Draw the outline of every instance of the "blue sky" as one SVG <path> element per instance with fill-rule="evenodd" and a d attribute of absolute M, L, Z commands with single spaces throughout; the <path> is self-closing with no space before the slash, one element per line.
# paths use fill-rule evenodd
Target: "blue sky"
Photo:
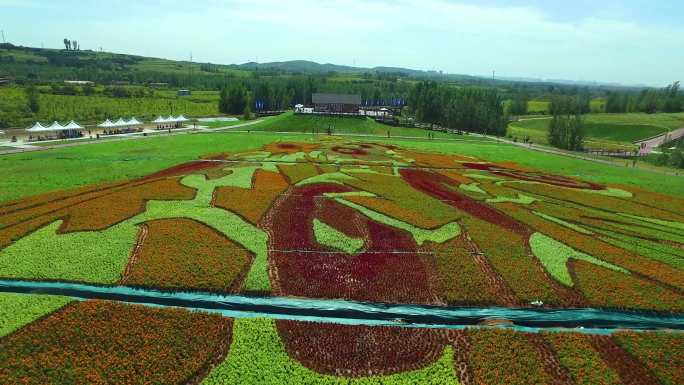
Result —
<path fill-rule="evenodd" d="M 489 75 L 493 69 L 502 76 L 613 82 L 662 86 L 675 80 L 684 80 L 684 25 L 681 21 L 684 8 L 680 0 L 604 0 L 600 1 L 512 0 L 369 0 L 330 1 L 326 0 L 109 0 L 0 0 L 0 27 L 13 44 L 59 48 L 64 37 L 80 41 L 82 49 L 94 49 L 186 60 L 191 52 L 197 61 L 231 64 L 257 60 L 261 62 L 300 59 L 329 63 L 363 66 L 398 66 L 419 69 L 436 69 L 451 73 Z"/>

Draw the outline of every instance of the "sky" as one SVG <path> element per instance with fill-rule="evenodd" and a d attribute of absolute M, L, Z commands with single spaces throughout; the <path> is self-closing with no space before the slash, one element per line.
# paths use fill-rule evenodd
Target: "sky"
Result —
<path fill-rule="evenodd" d="M 185 60 L 192 54 L 194 61 L 224 64 L 300 60 L 366 67 L 389 66 L 483 76 L 519 77 L 663 86 L 677 80 L 684 80 L 684 11 L 681 0 L 483 0 L 477 1 L 455 0 L 191 0 L 0 0 L 0 26 L 9 42 L 18 45 L 60 48 L 64 37 L 79 41 L 81 48 Z"/>

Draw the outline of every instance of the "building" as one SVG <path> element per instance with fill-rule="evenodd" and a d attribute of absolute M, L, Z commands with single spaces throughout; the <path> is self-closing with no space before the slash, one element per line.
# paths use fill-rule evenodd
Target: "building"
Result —
<path fill-rule="evenodd" d="M 0 86 L 5 85 L 9 85 L 11 83 L 10 79 L 6 78 L 4 78 L 0 77 Z"/>
<path fill-rule="evenodd" d="M 312 102 L 314 106 L 314 112 L 319 113 L 335 113 L 358 114 L 361 103 L 361 95 L 337 94 L 314 93 L 312 96 Z"/>
<path fill-rule="evenodd" d="M 192 93 L 191 90 L 185 89 L 181 89 L 177 91 L 177 96 L 181 97 L 186 96 L 191 96 Z"/>

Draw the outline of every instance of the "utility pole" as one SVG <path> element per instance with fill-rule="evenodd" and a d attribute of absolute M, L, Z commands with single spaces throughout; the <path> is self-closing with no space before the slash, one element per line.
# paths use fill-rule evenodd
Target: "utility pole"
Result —
<path fill-rule="evenodd" d="M 0 32 L 1 32 L 3 44 L 6 43 L 5 37 L 4 30 L 1 30 Z"/>
<path fill-rule="evenodd" d="M 495 70 L 493 70 L 492 73 L 492 80 L 495 80 Z"/>

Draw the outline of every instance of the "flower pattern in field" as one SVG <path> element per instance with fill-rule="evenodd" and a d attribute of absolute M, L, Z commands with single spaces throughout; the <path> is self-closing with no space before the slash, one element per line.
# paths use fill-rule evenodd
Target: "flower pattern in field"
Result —
<path fill-rule="evenodd" d="M 62 280 L 111 284 L 116 282 L 168 290 L 197 289 L 255 294 L 435 305 L 529 306 L 540 301 L 547 307 L 593 307 L 684 312 L 684 200 L 625 186 L 608 186 L 567 176 L 553 175 L 506 162 L 493 163 L 471 157 L 415 151 L 392 145 L 329 138 L 308 143 L 276 142 L 250 152 L 213 155 L 136 180 L 53 193 L 0 205 L 0 278 Z M 283 363 L 289 357 L 300 362 L 283 364 L 293 373 L 318 380 L 332 376 L 356 377 L 362 383 L 408 371 L 423 373 L 443 370 L 445 364 L 457 365 L 461 383 L 525 383 L 526 379 L 546 383 L 615 383 L 630 378 L 628 368 L 663 353 L 655 346 L 602 339 L 600 344 L 578 337 L 524 337 L 512 332 L 415 333 L 379 328 L 348 327 L 278 321 L 270 323 L 244 321 L 240 330 L 260 330 Z M 219 366 L 233 377 L 242 367 L 252 370 L 256 382 L 260 374 L 246 355 L 249 335 L 239 335 L 240 361 Z M 664 382 L 680 380 L 680 373 L 646 362 Z M 602 379 L 584 371 L 585 366 L 607 371 Z M 611 363 L 608 351 L 619 349 L 621 360 Z M 210 383 L 222 383 L 220 377 L 211 377 Z M 510 349 L 492 348 L 492 342 Z"/>

